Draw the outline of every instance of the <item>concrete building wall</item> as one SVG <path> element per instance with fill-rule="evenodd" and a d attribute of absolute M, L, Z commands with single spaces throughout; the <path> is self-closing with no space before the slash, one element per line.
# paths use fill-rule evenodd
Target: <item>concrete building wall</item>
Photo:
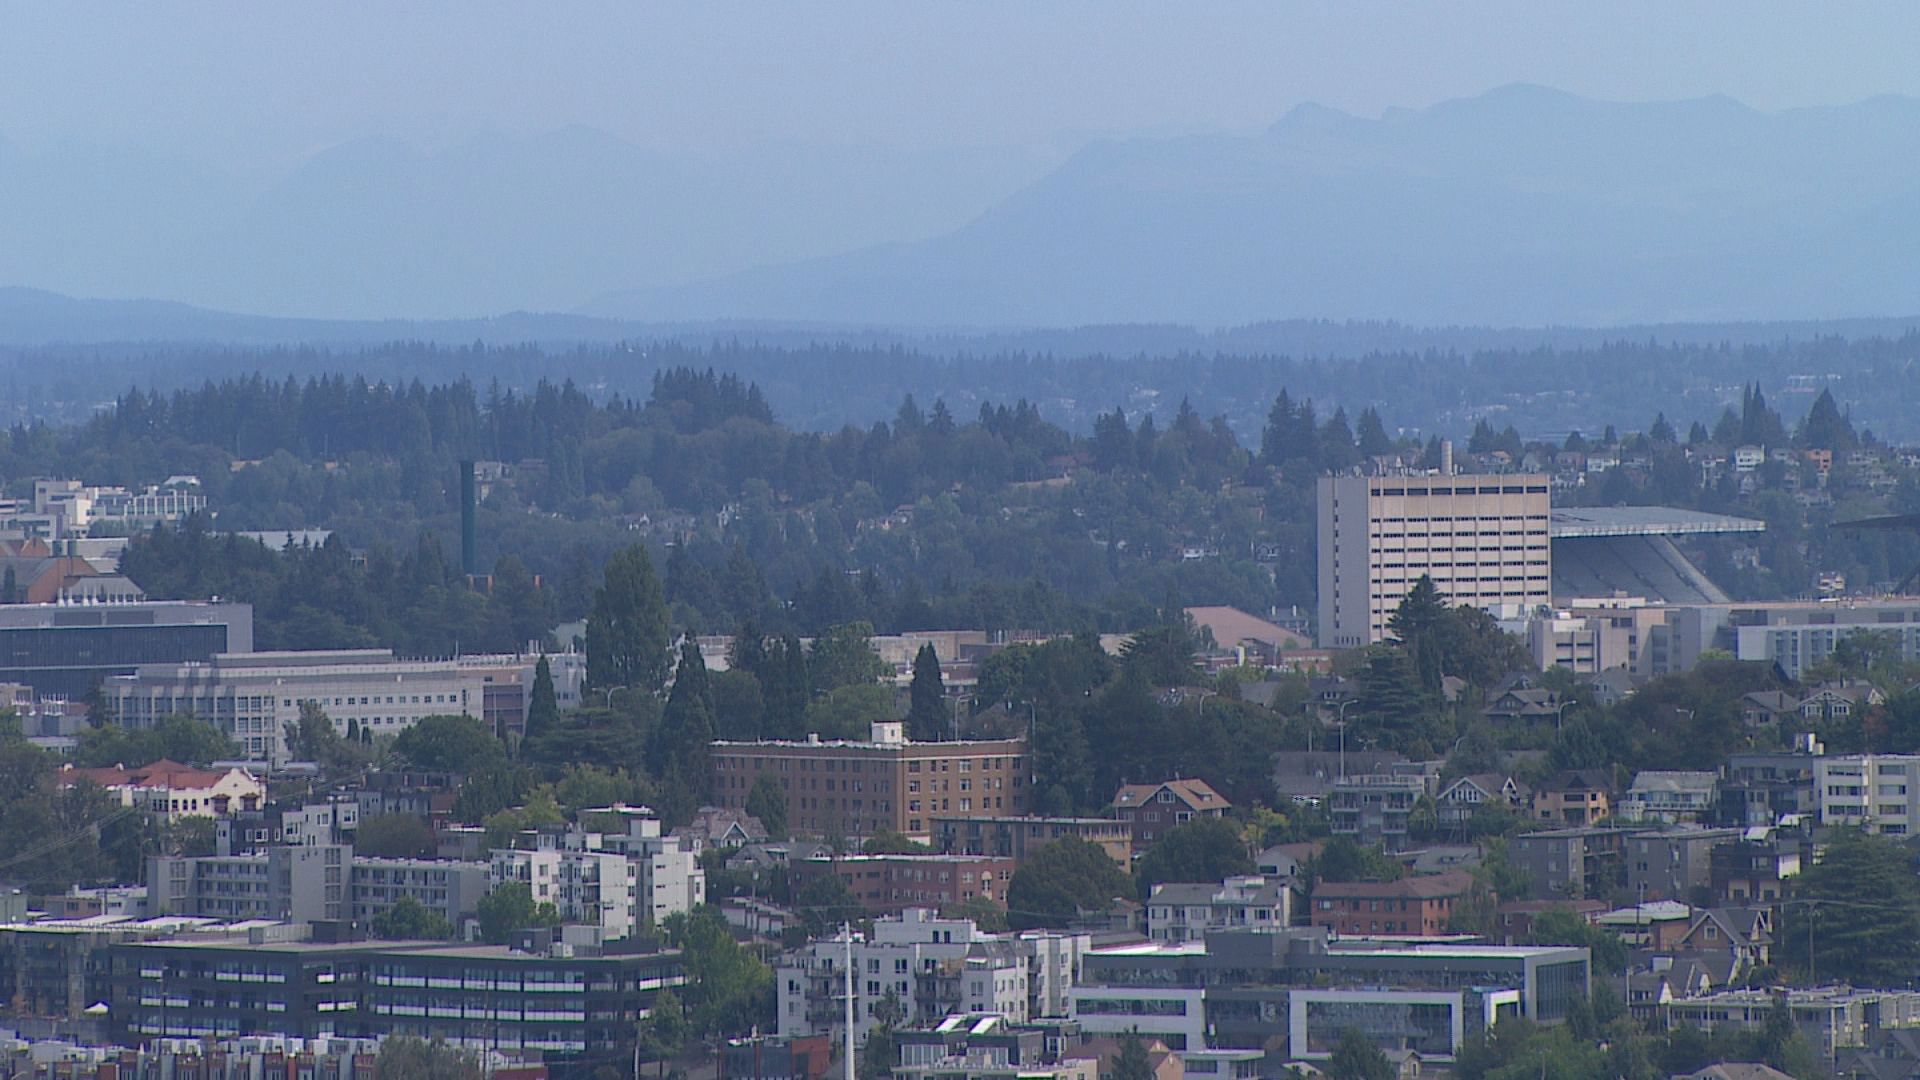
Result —
<path fill-rule="evenodd" d="M 303 704 L 319 706 L 343 735 L 351 726 L 383 735 L 397 734 L 425 716 L 455 714 L 486 720 L 497 726 L 522 723 L 538 656 L 475 657 L 441 660 L 401 660 L 388 650 L 341 650 L 296 652 L 224 653 L 204 662 L 141 665 L 130 674 L 107 679 L 100 685 L 103 708 L 122 725 L 141 729 L 173 714 L 193 715 L 216 724 L 242 745 L 251 760 L 284 761 L 288 755 L 283 732 L 298 721 Z M 585 663 L 576 653 L 549 656 L 561 708 L 578 707 Z"/>
<path fill-rule="evenodd" d="M 1509 605 L 1530 608 L 1550 603 L 1551 575 L 1549 484 L 1543 475 L 1342 476 L 1321 478 L 1318 491 L 1320 613 L 1319 644 L 1344 649 L 1383 640 L 1388 619 L 1418 578 L 1429 575 L 1448 602 L 1486 607 Z"/>

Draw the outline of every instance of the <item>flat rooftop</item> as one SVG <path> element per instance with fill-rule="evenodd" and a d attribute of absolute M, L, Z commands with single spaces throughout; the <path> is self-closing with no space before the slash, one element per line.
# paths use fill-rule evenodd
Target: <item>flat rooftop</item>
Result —
<path fill-rule="evenodd" d="M 1551 512 L 1549 534 L 1552 539 L 1638 536 L 1676 536 L 1763 532 L 1766 524 L 1759 520 L 1659 506 L 1622 506 L 1618 507 L 1556 507 Z"/>

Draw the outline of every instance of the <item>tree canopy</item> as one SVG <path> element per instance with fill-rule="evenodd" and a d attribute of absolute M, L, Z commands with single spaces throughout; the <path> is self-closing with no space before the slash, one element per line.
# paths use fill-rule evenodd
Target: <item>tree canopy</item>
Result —
<path fill-rule="evenodd" d="M 1075 837 L 1064 837 L 1042 846 L 1017 868 L 1007 889 L 1008 921 L 1014 929 L 1063 928 L 1081 911 L 1105 911 L 1114 899 L 1131 895 L 1135 891 L 1127 874 L 1100 847 Z"/>

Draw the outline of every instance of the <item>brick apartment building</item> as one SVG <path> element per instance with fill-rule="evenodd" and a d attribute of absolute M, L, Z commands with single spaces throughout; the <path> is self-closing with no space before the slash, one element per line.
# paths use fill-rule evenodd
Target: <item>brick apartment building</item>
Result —
<path fill-rule="evenodd" d="M 1475 888 L 1472 876 L 1461 871 L 1442 874 L 1404 878 L 1393 882 L 1320 883 L 1312 893 L 1311 922 L 1345 936 L 1383 935 L 1428 936 L 1448 933 L 1448 922 L 1456 904 Z"/>
<path fill-rule="evenodd" d="M 910 908 L 944 909 L 978 897 L 1005 902 L 1006 888 L 1018 864 L 1012 858 L 945 854 L 858 854 L 831 858 L 818 858 L 796 861 L 790 867 L 796 892 L 821 874 L 838 874 L 854 897 L 868 912 L 878 915 L 898 914 Z"/>
<path fill-rule="evenodd" d="M 1022 863 L 1038 849 L 1064 837 L 1073 837 L 1098 846 L 1125 869 L 1131 864 L 1132 828 L 1128 821 L 1109 818 L 1024 817 L 963 817 L 942 815 L 934 817 L 932 828 L 935 849 L 947 853 L 1006 857 Z"/>
<path fill-rule="evenodd" d="M 741 810 L 760 775 L 774 776 L 786 793 L 789 828 L 800 835 L 858 837 L 890 830 L 918 838 L 930 837 L 935 816 L 994 818 L 1024 815 L 1027 811 L 1029 764 L 1025 739 L 918 742 L 905 740 L 900 722 L 874 723 L 869 741 L 715 741 L 711 747 L 714 801 L 721 806 Z"/>

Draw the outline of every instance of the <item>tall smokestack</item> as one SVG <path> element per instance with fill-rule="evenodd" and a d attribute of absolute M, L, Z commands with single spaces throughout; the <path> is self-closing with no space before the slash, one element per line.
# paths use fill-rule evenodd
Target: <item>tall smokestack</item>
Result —
<path fill-rule="evenodd" d="M 470 576 L 478 574 L 476 546 L 476 498 L 475 465 L 472 460 L 463 460 L 459 463 L 461 519 L 461 552 L 463 572 Z"/>
<path fill-rule="evenodd" d="M 1441 459 L 1440 464 L 1440 471 L 1442 475 L 1450 475 L 1454 474 L 1453 447 L 1450 440 L 1442 440 L 1440 446 Z"/>

